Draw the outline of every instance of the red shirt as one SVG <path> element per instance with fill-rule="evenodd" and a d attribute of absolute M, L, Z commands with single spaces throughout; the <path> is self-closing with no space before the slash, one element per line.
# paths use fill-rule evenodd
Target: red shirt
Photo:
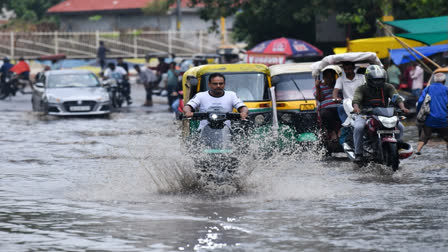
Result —
<path fill-rule="evenodd" d="M 18 74 L 20 74 L 24 72 L 30 72 L 30 68 L 28 64 L 24 61 L 19 61 L 18 63 L 13 66 L 13 67 L 9 70 Z"/>

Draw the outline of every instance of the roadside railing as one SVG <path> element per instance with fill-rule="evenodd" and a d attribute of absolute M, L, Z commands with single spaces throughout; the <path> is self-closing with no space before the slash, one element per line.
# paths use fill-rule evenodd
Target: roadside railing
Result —
<path fill-rule="evenodd" d="M 220 43 L 219 36 L 214 34 L 210 34 L 205 31 L 138 31 L 137 30 L 130 32 L 26 32 L 6 32 L 0 33 L 0 57 L 8 56 L 11 58 L 16 58 L 23 57 L 27 59 L 35 59 L 44 55 L 65 54 L 67 58 L 95 58 L 97 49 L 100 41 L 104 41 L 105 45 L 110 51 L 107 57 L 115 57 L 138 58 L 144 57 L 149 53 L 173 53 L 179 56 L 190 56 L 197 53 L 215 53 Z"/>

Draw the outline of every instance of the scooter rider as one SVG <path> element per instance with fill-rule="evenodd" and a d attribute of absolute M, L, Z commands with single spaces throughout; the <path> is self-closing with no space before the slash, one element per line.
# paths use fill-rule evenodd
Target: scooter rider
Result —
<path fill-rule="evenodd" d="M 404 105 L 402 98 L 397 93 L 393 85 L 386 83 L 386 73 L 379 65 L 371 65 L 367 67 L 365 75 L 366 83 L 356 88 L 352 102 L 353 108 L 353 112 L 357 114 L 354 125 L 354 130 L 353 134 L 355 151 L 355 162 L 359 162 L 362 161 L 363 147 L 363 137 L 366 120 L 360 114 L 362 106 L 364 108 L 369 107 L 388 107 L 389 97 L 391 100 L 396 96 L 396 102 L 401 110 L 406 113 L 410 112 Z M 400 122 L 398 126 L 400 133 L 397 138 L 398 139 L 402 138 L 404 127 Z"/>
<path fill-rule="evenodd" d="M 113 63 L 109 63 L 107 68 L 104 73 L 104 77 L 107 79 L 114 79 L 118 82 L 122 82 L 123 88 L 123 94 L 126 98 L 127 102 L 128 105 L 132 104 L 132 100 L 130 96 L 130 85 L 128 79 L 127 73 L 125 69 L 119 66 L 115 66 L 115 64 Z"/>
<path fill-rule="evenodd" d="M 248 115 L 248 109 L 244 103 L 240 100 L 234 92 L 224 90 L 225 86 L 225 77 L 220 73 L 212 73 L 208 79 L 208 91 L 198 93 L 184 106 L 183 111 L 186 117 L 189 118 L 193 116 L 193 112 L 199 108 L 199 112 L 206 112 L 210 107 L 215 106 L 219 106 L 224 108 L 225 112 L 232 112 L 233 108 L 236 108 L 240 114 L 241 119 L 246 119 Z M 207 120 L 203 120 L 200 122 L 199 131 L 207 125 Z"/>

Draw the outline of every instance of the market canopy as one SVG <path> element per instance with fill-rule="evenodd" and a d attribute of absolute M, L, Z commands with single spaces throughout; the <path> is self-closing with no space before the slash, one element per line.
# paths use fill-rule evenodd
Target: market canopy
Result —
<path fill-rule="evenodd" d="M 410 62 L 410 61 L 414 61 L 416 60 L 414 56 L 409 53 L 406 49 L 392 49 L 394 50 L 390 50 L 390 57 L 393 62 L 398 65 Z M 443 45 L 426 46 L 420 47 L 415 47 L 414 49 L 426 56 L 430 56 L 437 53 L 447 52 L 448 50 L 448 43 Z M 419 59 L 423 58 L 415 53 L 414 53 Z"/>
<path fill-rule="evenodd" d="M 419 41 L 428 45 L 434 44 L 443 41 L 448 40 L 448 16 L 443 16 L 439 17 L 425 18 L 417 19 L 401 20 L 385 22 L 385 23 L 394 27 L 399 28 L 410 33 L 395 34 L 397 36 L 415 40 Z"/>

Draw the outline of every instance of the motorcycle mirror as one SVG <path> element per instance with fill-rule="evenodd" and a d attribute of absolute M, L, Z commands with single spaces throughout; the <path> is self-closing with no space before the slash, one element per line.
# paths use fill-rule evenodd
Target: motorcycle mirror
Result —
<path fill-rule="evenodd" d="M 36 83 L 33 85 L 37 88 L 44 88 L 44 84 L 40 82 Z"/>

